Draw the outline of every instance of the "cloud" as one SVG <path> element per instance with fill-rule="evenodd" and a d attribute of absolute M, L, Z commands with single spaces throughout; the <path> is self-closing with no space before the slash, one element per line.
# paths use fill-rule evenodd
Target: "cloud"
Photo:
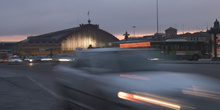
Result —
<path fill-rule="evenodd" d="M 14 42 L 21 41 L 27 38 L 27 36 L 17 35 L 11 35 L 9 36 L 0 36 L 0 41 L 3 42 Z"/>
<path fill-rule="evenodd" d="M 122 35 L 126 31 L 132 34 L 133 30 L 132 26 L 136 26 L 136 34 L 147 34 L 156 32 L 156 0 L 0 0 L 0 36 L 21 35 L 37 35 L 55 31 L 78 26 L 82 23 L 87 23 L 88 17 L 87 13 L 90 11 L 90 18 L 94 24 L 99 24 L 101 29 L 103 29 L 115 35 Z M 184 28 L 188 30 L 198 27 L 202 29 L 213 26 L 215 19 L 220 19 L 219 8 L 220 0 L 159 0 L 159 24 L 160 32 L 165 32 L 163 31 L 171 26 L 177 28 L 180 32 Z"/>

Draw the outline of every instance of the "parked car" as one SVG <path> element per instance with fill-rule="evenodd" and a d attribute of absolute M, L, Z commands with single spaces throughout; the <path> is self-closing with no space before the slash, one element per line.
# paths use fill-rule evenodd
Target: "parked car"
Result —
<path fill-rule="evenodd" d="M 195 75 L 195 74 L 160 71 L 158 63 L 154 59 L 154 55 L 150 52 L 158 50 L 152 49 L 131 49 L 109 48 L 101 48 L 99 49 L 90 49 L 82 51 L 81 55 L 74 60 L 76 61 L 68 65 L 60 65 L 55 68 L 58 70 L 57 75 L 58 86 L 62 96 L 70 106 L 76 104 L 92 110 L 196 110 L 194 109 L 203 110 L 220 110 L 220 82 L 217 80 L 202 76 Z"/>
<path fill-rule="evenodd" d="M 22 64 L 23 62 L 23 61 L 20 57 L 16 56 L 13 56 L 9 57 L 7 61 L 9 65 L 10 64 Z"/>

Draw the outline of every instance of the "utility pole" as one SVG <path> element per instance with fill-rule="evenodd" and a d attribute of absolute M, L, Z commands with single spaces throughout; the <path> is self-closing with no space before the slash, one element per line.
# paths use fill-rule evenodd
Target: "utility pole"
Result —
<path fill-rule="evenodd" d="M 158 12 L 158 0 L 156 0 L 156 9 L 157 13 L 156 11 L 157 15 L 157 34 L 159 30 L 158 27 L 159 23 Z"/>

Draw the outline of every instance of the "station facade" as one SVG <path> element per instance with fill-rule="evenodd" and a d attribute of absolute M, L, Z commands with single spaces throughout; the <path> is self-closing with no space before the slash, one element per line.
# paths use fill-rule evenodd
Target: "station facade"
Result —
<path fill-rule="evenodd" d="M 19 51 L 20 55 L 47 55 L 65 53 L 69 53 L 74 52 L 77 47 L 81 47 L 82 49 L 86 49 L 90 46 L 91 47 L 101 47 L 99 48 L 106 47 L 110 47 L 115 46 L 111 43 L 114 42 L 119 41 L 116 37 L 109 33 L 99 28 L 99 25 L 95 24 L 90 24 L 91 21 L 87 21 L 90 23 L 86 24 L 82 24 L 78 27 L 62 30 L 45 34 L 35 36 L 31 36 L 29 37 L 25 40 L 20 42 L 19 45 Z"/>

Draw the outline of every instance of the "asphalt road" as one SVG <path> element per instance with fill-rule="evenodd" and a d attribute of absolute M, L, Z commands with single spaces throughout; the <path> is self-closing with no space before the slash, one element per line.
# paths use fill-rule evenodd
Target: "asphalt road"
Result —
<path fill-rule="evenodd" d="M 9 65 L 5 63 L 0 63 L 0 88 L 1 86 L 0 93 L 0 110 L 67 110 L 65 104 L 64 104 L 62 99 L 56 94 L 55 78 L 53 69 L 54 65 L 50 63 L 35 63 L 33 64 L 25 63 L 21 65 Z"/>
<path fill-rule="evenodd" d="M 34 64 L 25 63 L 21 65 L 9 65 L 5 63 L 0 63 L 0 88 L 1 86 L 0 93 L 0 110 L 67 110 L 67 109 L 61 98 L 58 94 L 56 86 L 56 82 L 55 75 L 56 69 L 54 63 L 32 63 Z M 199 74 L 208 76 L 220 80 L 220 69 L 219 71 L 220 64 L 171 64 L 167 63 L 165 64 L 159 64 L 158 69 L 163 71 L 167 71 L 182 72 L 192 74 Z M 75 110 L 78 110 L 77 106 Z"/>

